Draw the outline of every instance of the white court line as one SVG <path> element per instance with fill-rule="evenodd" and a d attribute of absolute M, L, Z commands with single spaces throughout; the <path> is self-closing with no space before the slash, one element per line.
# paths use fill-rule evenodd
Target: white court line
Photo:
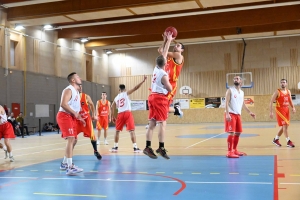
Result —
<path fill-rule="evenodd" d="M 0 177 L 0 179 L 37 179 L 40 177 Z"/>
<path fill-rule="evenodd" d="M 218 136 L 226 133 L 226 132 L 222 133 L 219 134 L 206 139 L 196 143 L 185 148 L 186 149 L 187 149 L 196 145 L 204 142 L 209 140 Z"/>
<path fill-rule="evenodd" d="M 71 178 L 41 178 L 44 180 L 70 180 L 87 181 L 102 181 L 119 182 L 147 182 L 152 183 L 150 182 L 157 183 L 178 183 L 178 181 L 164 181 L 146 180 L 120 180 L 102 179 L 89 179 Z M 188 181 L 184 181 L 185 183 L 196 184 L 248 184 L 265 185 L 271 185 L 274 183 L 270 182 L 200 182 Z M 5 177 L 8 178 L 10 177 Z M 13 177 L 16 178 L 18 177 Z M 29 178 L 31 177 L 26 177 Z M 21 178 L 23 178 L 22 176 Z"/>

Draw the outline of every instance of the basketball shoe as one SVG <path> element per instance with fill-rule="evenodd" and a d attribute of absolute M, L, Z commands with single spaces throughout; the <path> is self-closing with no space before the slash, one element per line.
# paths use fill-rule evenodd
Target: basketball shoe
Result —
<path fill-rule="evenodd" d="M 110 150 L 113 152 L 117 152 L 118 151 L 118 147 L 114 147 Z"/>
<path fill-rule="evenodd" d="M 62 163 L 61 161 L 60 169 L 62 170 L 66 170 L 68 167 L 67 163 Z"/>
<path fill-rule="evenodd" d="M 282 146 L 279 141 L 279 139 L 275 139 L 275 137 L 272 142 L 274 144 L 279 147 L 281 147 Z"/>
<path fill-rule="evenodd" d="M 133 148 L 135 154 L 136 153 L 140 153 L 142 151 L 138 148 Z"/>
<path fill-rule="evenodd" d="M 77 175 L 75 174 L 79 173 L 83 171 L 83 169 L 77 167 L 76 169 L 73 164 L 72 167 L 68 167 L 66 170 L 66 175 Z"/>
<path fill-rule="evenodd" d="M 5 153 L 4 159 L 7 159 L 8 158 L 8 154 L 7 150 L 4 150 L 4 155 Z"/>
<path fill-rule="evenodd" d="M 232 151 L 228 151 L 227 155 L 226 156 L 226 157 L 231 158 L 239 158 L 239 155 L 237 155 Z"/>
<path fill-rule="evenodd" d="M 287 147 L 289 147 L 294 148 L 295 146 L 290 139 L 287 143 Z"/>
<path fill-rule="evenodd" d="M 174 115 L 176 115 L 180 117 L 181 119 L 183 117 L 183 113 L 181 109 L 180 108 L 180 103 L 178 102 L 174 104 L 174 108 L 175 110 Z"/>
<path fill-rule="evenodd" d="M 10 161 L 10 162 L 14 162 L 14 157 L 12 156 L 9 157 Z"/>
<path fill-rule="evenodd" d="M 143 151 L 143 153 L 153 159 L 157 159 L 157 157 L 154 153 L 152 148 L 149 146 L 150 147 L 146 147 Z"/>
<path fill-rule="evenodd" d="M 235 153 L 233 154 L 240 156 L 246 156 L 247 154 L 243 152 L 241 152 L 236 149 L 232 151 Z"/>
<path fill-rule="evenodd" d="M 102 158 L 102 157 L 97 150 L 96 152 L 95 150 L 94 155 L 98 158 L 96 159 L 101 160 Z"/>
<path fill-rule="evenodd" d="M 170 158 L 167 154 L 166 152 L 168 151 L 163 147 L 160 148 L 159 147 L 156 151 L 157 154 L 159 154 L 166 159 L 170 159 Z"/>
<path fill-rule="evenodd" d="M 105 138 L 104 143 L 106 145 L 108 145 L 109 144 L 107 140 Z"/>

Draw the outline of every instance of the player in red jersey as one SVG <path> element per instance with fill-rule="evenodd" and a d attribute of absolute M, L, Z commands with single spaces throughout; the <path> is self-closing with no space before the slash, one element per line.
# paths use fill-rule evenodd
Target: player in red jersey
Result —
<path fill-rule="evenodd" d="M 285 79 L 281 79 L 280 84 L 281 82 L 281 88 L 276 90 L 273 95 L 270 102 L 270 118 L 273 118 L 273 103 L 276 99 L 276 106 L 275 108 L 278 125 L 280 126 L 280 128 L 277 134 L 273 140 L 273 142 L 275 145 L 280 147 L 281 145 L 279 142 L 279 137 L 284 133 L 287 143 L 287 147 L 291 147 L 291 148 L 295 147 L 295 146 L 288 136 L 288 127 L 290 123 L 290 119 L 289 106 L 293 107 L 292 108 L 293 113 L 297 112 L 292 101 L 291 96 L 290 90 L 286 89 L 287 84 L 287 80 Z"/>
<path fill-rule="evenodd" d="M 110 102 L 106 99 L 107 97 L 107 96 L 106 92 L 102 92 L 102 96 L 101 100 L 98 100 L 96 105 L 96 109 L 98 117 L 97 121 L 97 125 L 96 127 L 98 131 L 98 137 L 97 144 L 100 144 L 101 129 L 104 129 L 104 144 L 107 145 L 109 144 L 107 140 L 107 131 L 109 123 L 111 120 L 111 106 Z"/>
<path fill-rule="evenodd" d="M 83 131 L 84 137 L 89 137 L 94 150 L 94 155 L 96 156 L 98 160 L 101 160 L 102 157 L 97 150 L 96 137 L 94 133 L 94 129 L 93 127 L 92 120 L 97 120 L 97 118 L 94 105 L 89 95 L 86 94 L 82 92 L 82 84 L 80 87 L 80 95 L 81 99 L 80 100 L 81 106 L 81 110 L 79 113 L 86 123 L 86 126 L 85 126 L 79 121 L 77 121 L 77 127 L 76 132 L 77 130 L 77 135 Z M 91 110 L 92 117 L 90 116 L 90 112 Z"/>
<path fill-rule="evenodd" d="M 172 87 L 172 91 L 168 93 L 167 98 L 168 96 L 170 106 L 173 102 L 173 99 L 176 94 L 177 88 L 177 82 L 184 63 L 184 58 L 182 54 L 184 50 L 184 44 L 180 43 L 177 42 L 174 47 L 172 52 L 168 52 L 167 55 L 167 63 L 165 67 L 165 71 L 166 71 L 169 77 L 169 81 Z M 183 112 L 181 111 L 179 103 L 175 103 L 173 108 L 169 108 L 169 113 L 174 113 L 174 115 L 178 115 L 181 117 L 183 116 Z M 158 52 L 162 55 L 164 47 L 165 47 L 167 41 L 166 36 L 167 32 L 163 34 L 164 41 L 163 45 L 158 49 Z"/>
<path fill-rule="evenodd" d="M 0 143 L 0 149 L 3 149 L 5 152 L 5 160 L 8 156 L 9 153 L 9 158 L 11 162 L 14 162 L 14 158 L 12 154 L 12 147 L 10 143 L 10 139 L 14 139 L 15 137 L 14 131 L 12 125 L 7 121 L 7 117 L 5 109 L 0 105 L 0 141 L 3 137 L 4 139 L 5 146 Z"/>

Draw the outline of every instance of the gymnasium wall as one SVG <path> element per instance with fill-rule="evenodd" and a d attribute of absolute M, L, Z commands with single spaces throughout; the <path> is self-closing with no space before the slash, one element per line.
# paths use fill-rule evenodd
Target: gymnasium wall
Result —
<path fill-rule="evenodd" d="M 67 78 L 61 78 L 59 77 L 40 74 L 29 72 L 24 73 L 24 72 L 16 70 L 11 70 L 8 76 L 4 77 L 5 69 L 1 68 L 0 73 L 0 82 L 0 88 L 2 92 L 0 96 L 0 105 L 6 104 L 11 110 L 11 103 L 20 103 L 21 110 L 25 115 L 25 122 L 32 126 L 38 126 L 38 118 L 34 118 L 35 112 L 34 104 L 48 104 L 53 106 L 54 110 L 54 115 L 47 118 L 42 118 L 42 123 L 51 122 L 56 122 L 55 116 L 59 108 L 60 100 L 62 91 L 68 84 Z M 107 92 L 108 98 L 109 100 L 111 97 L 110 86 L 102 84 L 94 83 L 86 81 L 83 81 L 83 91 L 91 96 L 94 105 L 101 97 L 101 92 Z M 33 116 L 30 116 L 30 113 L 33 113 Z"/>

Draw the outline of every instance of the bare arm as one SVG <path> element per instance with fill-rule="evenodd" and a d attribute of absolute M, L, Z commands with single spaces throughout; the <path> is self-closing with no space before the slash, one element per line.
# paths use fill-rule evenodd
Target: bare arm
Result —
<path fill-rule="evenodd" d="M 166 37 L 167 39 L 166 43 L 161 54 L 164 58 L 167 58 L 168 53 L 168 49 L 169 49 L 171 41 L 175 39 L 173 37 L 172 39 L 172 34 L 168 33 L 167 33 Z"/>
<path fill-rule="evenodd" d="M 294 104 L 293 104 L 290 90 L 288 90 L 289 94 L 290 97 L 289 102 L 292 108 L 293 113 L 297 112 L 296 111 Z"/>
<path fill-rule="evenodd" d="M 244 101 L 243 103 L 243 109 L 245 109 L 255 120 L 256 116 L 256 115 L 250 111 L 248 107 L 246 105 Z"/>
<path fill-rule="evenodd" d="M 162 55 L 164 47 L 165 47 L 167 41 L 165 35 L 165 33 L 163 33 L 162 36 L 164 41 L 162 45 L 158 48 L 158 53 Z"/>
<path fill-rule="evenodd" d="M 113 102 L 111 106 L 111 116 L 110 114 L 111 118 L 111 121 L 113 121 L 113 119 L 115 116 L 114 111 L 115 113 L 116 105 L 114 101 Z"/>
<path fill-rule="evenodd" d="M 140 88 L 143 83 L 144 83 L 147 78 L 148 77 L 144 75 L 144 78 L 142 82 L 141 82 L 132 89 L 128 91 L 127 90 L 127 95 L 130 95 L 131 94 Z"/>
<path fill-rule="evenodd" d="M 171 92 L 172 90 L 172 86 L 169 81 L 168 76 L 167 77 L 166 75 L 162 77 L 161 81 L 162 83 L 165 87 L 168 92 Z"/>
<path fill-rule="evenodd" d="M 225 105 L 226 119 L 228 114 L 229 117 L 229 108 L 228 110 L 230 99 L 231 101 L 231 91 L 229 88 L 226 92 L 225 97 Z"/>
<path fill-rule="evenodd" d="M 3 115 L 5 114 L 5 110 L 4 109 L 1 105 L 0 108 L 0 114 Z M 0 118 L 1 120 L 1 115 Z"/>
<path fill-rule="evenodd" d="M 111 105 L 109 101 L 108 100 L 109 113 L 109 122 L 111 122 Z"/>
<path fill-rule="evenodd" d="M 273 103 L 276 99 L 278 95 L 278 90 L 276 90 L 272 96 L 271 99 L 269 106 L 270 112 L 270 118 L 273 118 Z"/>
<path fill-rule="evenodd" d="M 92 117 L 94 120 L 98 118 L 97 117 L 95 110 L 95 107 L 92 100 L 91 99 L 89 95 L 86 95 L 89 108 L 92 114 Z"/>
<path fill-rule="evenodd" d="M 176 62 L 178 62 L 178 64 L 181 64 L 183 60 L 183 56 L 178 52 L 169 52 L 168 51 L 167 56 L 171 58 L 175 58 Z"/>

